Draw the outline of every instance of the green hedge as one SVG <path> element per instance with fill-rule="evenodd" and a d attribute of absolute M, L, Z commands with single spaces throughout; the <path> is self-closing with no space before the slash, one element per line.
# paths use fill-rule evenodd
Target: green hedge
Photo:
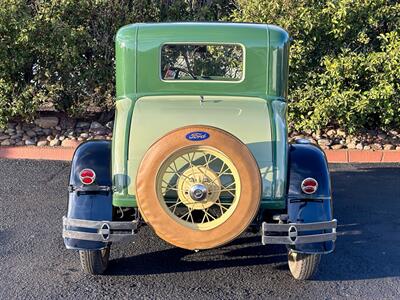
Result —
<path fill-rule="evenodd" d="M 32 118 L 39 107 L 51 103 L 57 110 L 66 112 L 72 116 L 83 116 L 88 108 L 107 110 L 112 109 L 114 92 L 114 37 L 118 28 L 129 23 L 140 22 L 155 22 L 177 20 L 217 20 L 225 17 L 232 7 L 229 0 L 203 1 L 116 0 L 4 0 L 0 0 L 0 124 L 5 124 L 9 119 L 19 117 L 26 119 Z"/>
<path fill-rule="evenodd" d="M 286 28 L 292 36 L 290 68 L 290 95 L 289 116 L 292 127 L 298 130 L 310 129 L 315 130 L 330 126 L 340 127 L 352 132 L 365 128 L 386 130 L 400 127 L 400 3 L 396 0 L 333 0 L 329 1 L 307 0 L 238 0 L 239 7 L 230 18 L 234 21 L 273 23 Z"/>
<path fill-rule="evenodd" d="M 79 0 L 1 0 L 0 5 L 0 123 L 4 124 L 11 118 L 21 117 L 27 119 L 32 118 L 39 106 L 51 102 L 57 110 L 66 112 L 72 116 L 84 116 L 88 107 L 108 110 L 112 108 L 114 92 L 114 36 L 117 29 L 126 23 L 197 20 L 221 20 L 272 23 L 285 27 L 292 35 L 290 70 L 290 123 L 293 128 L 314 130 L 330 126 L 341 127 L 351 132 L 364 128 L 381 129 L 400 128 L 400 2 L 385 0 L 334 0 L 328 1 L 306 0 L 220 0 L 216 1 L 192 0 L 166 1 L 146 0 L 99 0 L 95 1 Z"/>

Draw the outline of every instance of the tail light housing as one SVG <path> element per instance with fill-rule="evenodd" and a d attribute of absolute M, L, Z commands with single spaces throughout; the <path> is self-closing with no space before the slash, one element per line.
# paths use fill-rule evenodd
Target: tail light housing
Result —
<path fill-rule="evenodd" d="M 93 183 L 95 180 L 96 176 L 95 172 L 91 169 L 86 168 L 86 169 L 81 170 L 79 174 L 80 181 L 85 185 L 89 185 Z"/>
<path fill-rule="evenodd" d="M 309 178 L 304 179 L 301 184 L 301 190 L 306 194 L 313 194 L 317 191 L 318 187 L 318 181 L 313 178 L 309 177 Z"/>

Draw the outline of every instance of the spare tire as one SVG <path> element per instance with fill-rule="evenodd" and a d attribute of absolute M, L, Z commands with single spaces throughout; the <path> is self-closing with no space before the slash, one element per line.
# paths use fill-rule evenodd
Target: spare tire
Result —
<path fill-rule="evenodd" d="M 248 227 L 258 211 L 261 193 L 261 181 L 259 169 L 255 160 L 248 148 L 238 139 L 226 131 L 212 127 L 199 125 L 180 128 L 168 133 L 153 144 L 146 153 L 139 167 L 136 180 L 136 193 L 139 209 L 145 220 L 154 230 L 159 237 L 171 244 L 186 249 L 207 249 L 219 246 L 229 242 L 240 234 Z"/>

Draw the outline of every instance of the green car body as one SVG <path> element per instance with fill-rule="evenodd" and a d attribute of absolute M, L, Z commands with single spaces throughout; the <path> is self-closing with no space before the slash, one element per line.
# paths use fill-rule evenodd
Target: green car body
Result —
<path fill-rule="evenodd" d="M 284 209 L 287 172 L 287 131 L 286 126 L 289 36 L 283 29 L 272 25 L 212 23 L 171 23 L 167 24 L 136 24 L 125 26 L 118 31 L 116 38 L 116 79 L 117 83 L 116 116 L 113 139 L 112 171 L 114 185 L 113 206 L 136 207 L 135 190 L 136 173 L 140 162 L 149 147 L 158 139 L 173 129 L 188 125 L 211 125 L 225 130 L 237 137 L 248 146 L 258 163 L 263 183 L 260 209 Z M 189 43 L 197 44 L 240 44 L 244 50 L 244 75 L 240 81 L 191 81 L 166 81 L 161 78 L 160 69 L 161 48 L 165 44 Z M 200 95 L 204 101 L 199 101 Z"/>
<path fill-rule="evenodd" d="M 72 160 L 69 187 L 68 211 L 63 220 L 63 237 L 66 248 L 79 251 L 83 270 L 92 274 L 102 274 L 107 268 L 112 243 L 133 241 L 144 222 L 148 223 L 159 237 L 178 247 L 195 250 L 218 247 L 231 241 L 249 227 L 260 229 L 262 245 L 279 244 L 287 246 L 289 270 L 296 279 L 310 279 L 318 268 L 320 255 L 332 252 L 335 246 L 337 222 L 333 217 L 330 177 L 325 154 L 320 148 L 306 140 L 298 140 L 290 145 L 287 139 L 287 106 L 289 34 L 278 26 L 259 24 L 205 23 L 166 23 L 161 24 L 133 24 L 121 28 L 116 35 L 116 111 L 112 144 L 108 141 L 87 141 L 78 147 Z M 223 160 L 218 172 L 210 167 L 216 158 Z M 185 211 L 178 218 L 175 212 L 179 204 Z M 207 211 L 217 205 L 217 218 Z M 223 176 L 233 177 L 233 183 L 223 182 Z M 196 162 L 195 155 L 203 152 L 202 160 Z M 175 164 L 176 155 L 185 161 Z M 174 196 L 167 196 L 167 191 L 176 191 Z M 234 163 L 223 151 L 236 158 Z M 235 161 L 242 171 L 236 170 Z"/>

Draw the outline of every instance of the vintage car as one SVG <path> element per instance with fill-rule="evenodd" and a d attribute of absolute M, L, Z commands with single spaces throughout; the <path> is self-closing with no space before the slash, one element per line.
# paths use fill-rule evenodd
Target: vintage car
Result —
<path fill-rule="evenodd" d="M 277 26 L 260 24 L 202 23 L 163 23 L 157 24 L 133 24 L 121 28 L 116 35 L 116 111 L 112 144 L 108 141 L 91 141 L 81 144 L 75 152 L 71 167 L 67 216 L 63 218 L 63 238 L 67 249 L 79 250 L 82 269 L 91 274 L 102 274 L 107 268 L 111 244 L 123 241 L 141 241 L 136 235 L 141 226 L 148 224 L 161 239 L 175 246 L 196 251 L 218 247 L 230 242 L 247 229 L 258 228 L 262 245 L 281 244 L 287 247 L 289 269 L 296 279 L 307 279 L 314 275 L 322 255 L 334 251 L 337 221 L 333 218 L 330 179 L 326 157 L 321 149 L 304 139 L 288 144 L 286 115 L 287 110 L 288 56 L 289 37 L 287 32 Z"/>

